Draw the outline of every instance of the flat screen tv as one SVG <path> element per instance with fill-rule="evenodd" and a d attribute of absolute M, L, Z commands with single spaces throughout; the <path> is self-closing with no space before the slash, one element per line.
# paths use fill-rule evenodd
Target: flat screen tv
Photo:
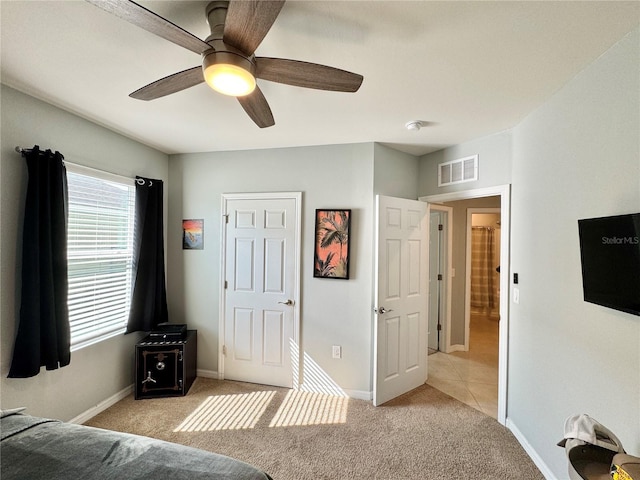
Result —
<path fill-rule="evenodd" d="M 640 213 L 631 214 L 598 218 L 583 219 L 578 221 L 580 242 L 584 301 L 640 316 Z"/>

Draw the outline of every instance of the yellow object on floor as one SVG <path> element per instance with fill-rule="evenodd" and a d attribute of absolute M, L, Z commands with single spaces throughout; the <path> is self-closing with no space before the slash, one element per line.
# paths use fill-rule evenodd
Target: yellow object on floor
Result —
<path fill-rule="evenodd" d="M 612 463 L 611 472 L 613 480 L 640 480 L 640 457 L 636 457 L 628 454 L 618 454 L 614 456 Z"/>

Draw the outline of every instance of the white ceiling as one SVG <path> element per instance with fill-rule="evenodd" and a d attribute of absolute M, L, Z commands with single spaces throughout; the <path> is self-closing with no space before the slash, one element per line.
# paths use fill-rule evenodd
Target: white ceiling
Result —
<path fill-rule="evenodd" d="M 255 54 L 327 64 L 364 75 L 364 83 L 357 93 L 326 92 L 258 81 L 273 111 L 276 126 L 258 129 L 234 99 L 217 94 L 204 84 L 148 103 L 127 97 L 129 93 L 162 77 L 199 64 L 200 56 L 142 30 L 83 1 L 0 1 L 1 40 L 1 82 L 167 153 L 255 149 L 310 145 L 380 142 L 417 156 L 512 127 L 639 23 L 640 2 L 552 1 L 532 2 L 476 1 L 289 1 Z M 140 1 L 144 6 L 203 39 L 209 34 L 204 13 L 207 1 Z M 429 123 L 419 131 L 407 131 L 403 126 L 413 119 Z"/>

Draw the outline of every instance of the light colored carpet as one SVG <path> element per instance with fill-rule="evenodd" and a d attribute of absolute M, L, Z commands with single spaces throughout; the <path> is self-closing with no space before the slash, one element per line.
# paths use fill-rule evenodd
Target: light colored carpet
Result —
<path fill-rule="evenodd" d="M 149 436 L 227 455 L 250 463 L 267 472 L 276 480 L 335 479 L 425 480 L 438 479 L 501 479 L 540 480 L 544 478 L 510 432 L 495 420 L 427 385 L 423 386 L 380 407 L 375 407 L 369 402 L 315 393 L 298 392 L 280 388 L 245 383 L 198 378 L 186 397 L 136 400 L 131 395 L 88 421 L 86 425 Z"/>

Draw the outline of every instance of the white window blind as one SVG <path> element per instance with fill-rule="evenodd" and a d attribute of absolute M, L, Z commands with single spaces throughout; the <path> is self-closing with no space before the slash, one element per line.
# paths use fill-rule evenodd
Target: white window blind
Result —
<path fill-rule="evenodd" d="M 71 336 L 71 351 L 76 350 L 124 332 L 129 313 L 132 285 L 132 269 L 135 191 L 134 180 L 67 164 L 67 172 L 69 207 L 68 238 L 68 272 L 69 286 L 68 301 Z"/>

